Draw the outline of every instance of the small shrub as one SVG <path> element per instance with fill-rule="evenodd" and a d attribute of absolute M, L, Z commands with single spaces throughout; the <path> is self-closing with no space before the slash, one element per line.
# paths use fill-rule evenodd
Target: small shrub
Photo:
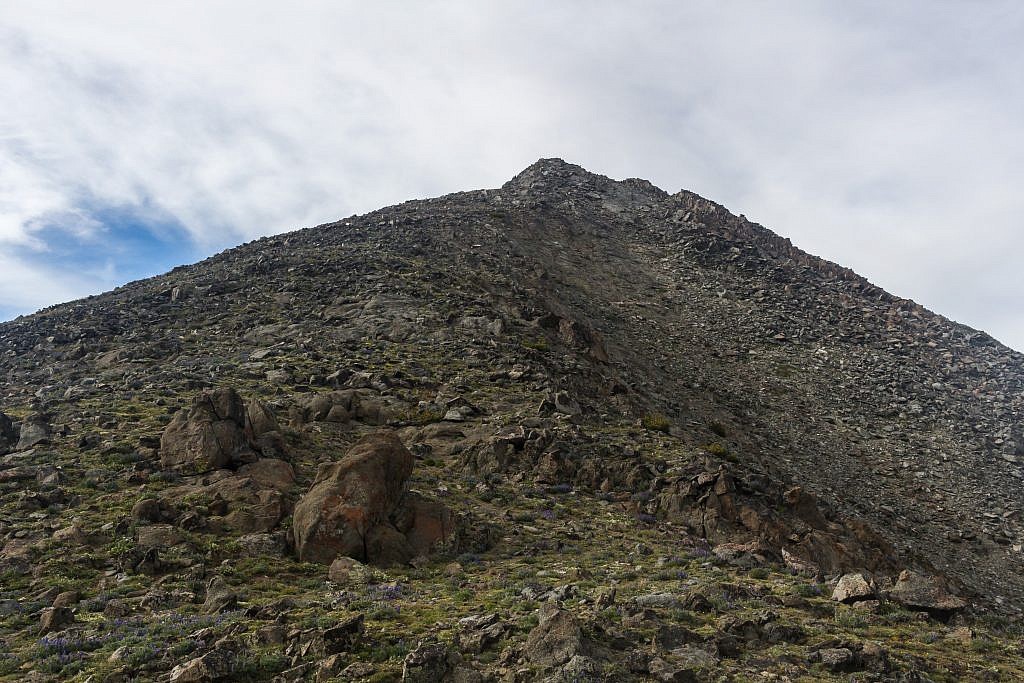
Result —
<path fill-rule="evenodd" d="M 248 680 L 267 677 L 269 675 L 276 674 L 287 669 L 291 661 L 282 654 L 278 653 L 251 653 L 247 652 L 239 656 L 233 667 L 233 671 L 236 676 L 243 675 Z"/>
<path fill-rule="evenodd" d="M 670 431 L 671 423 L 667 417 L 658 413 L 650 413 L 644 415 L 641 419 L 641 423 L 644 428 L 654 431 L 660 431 L 666 433 Z"/>
<path fill-rule="evenodd" d="M 836 608 L 834 620 L 837 625 L 847 628 L 864 628 L 867 624 L 863 614 L 847 607 L 840 606 Z"/>
<path fill-rule="evenodd" d="M 399 416 L 399 421 L 414 426 L 422 426 L 442 421 L 445 413 L 439 409 L 415 407 L 408 410 L 403 414 Z"/>
<path fill-rule="evenodd" d="M 549 346 L 546 340 L 542 338 L 535 339 L 529 339 L 523 340 L 522 345 L 525 348 L 543 352 L 548 350 Z"/>

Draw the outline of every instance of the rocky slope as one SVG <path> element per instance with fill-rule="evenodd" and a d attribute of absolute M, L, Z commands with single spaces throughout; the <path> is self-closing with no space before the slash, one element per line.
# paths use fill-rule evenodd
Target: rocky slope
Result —
<path fill-rule="evenodd" d="M 0 672 L 21 679 L 161 680 L 696 680 L 859 676 L 864 680 L 1007 679 L 1024 676 L 1021 658 L 1024 355 L 899 298 L 690 192 L 670 195 L 642 180 L 613 181 L 559 160 L 540 160 L 500 188 L 417 201 L 244 245 L 192 266 L 0 325 L 0 495 L 0 572 Z"/>

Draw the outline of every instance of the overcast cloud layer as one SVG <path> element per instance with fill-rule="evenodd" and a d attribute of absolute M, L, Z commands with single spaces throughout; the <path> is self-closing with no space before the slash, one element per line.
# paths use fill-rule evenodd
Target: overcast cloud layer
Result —
<path fill-rule="evenodd" d="M 174 2 L 4 3 L 0 16 L 0 319 L 100 291 L 258 236 L 313 225 L 412 198 L 499 185 L 538 157 L 558 156 L 614 178 L 641 176 L 670 191 L 689 188 L 785 235 L 806 250 L 849 266 L 885 288 L 1024 349 L 1024 134 L 1024 5 L 1019 2 L 562 2 L 307 2 L 299 9 L 253 2 Z"/>

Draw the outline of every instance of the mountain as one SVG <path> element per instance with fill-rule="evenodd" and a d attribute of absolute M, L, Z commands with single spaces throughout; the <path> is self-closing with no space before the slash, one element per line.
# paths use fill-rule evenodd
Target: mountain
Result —
<path fill-rule="evenodd" d="M 560 160 L 544 158 L 501 187 L 416 201 L 239 246 L 197 264 L 0 325 L 0 471 L 1 673 L 11 680 L 509 680 L 746 680 L 750 677 L 881 680 L 1019 679 L 1024 673 L 1019 637 L 1024 590 L 1021 480 L 1024 472 L 1024 355 L 894 295 L 691 192 L 666 193 L 643 180 L 614 181 Z"/>

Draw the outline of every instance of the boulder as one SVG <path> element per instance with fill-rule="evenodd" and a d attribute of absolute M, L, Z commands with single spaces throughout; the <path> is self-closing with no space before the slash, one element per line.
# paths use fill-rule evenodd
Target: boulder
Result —
<path fill-rule="evenodd" d="M 858 668 L 857 662 L 857 658 L 854 652 L 847 648 L 826 648 L 819 651 L 815 659 L 821 663 L 826 669 L 834 673 L 852 671 Z"/>
<path fill-rule="evenodd" d="M 539 623 L 528 635 L 524 648 L 524 655 L 530 662 L 544 667 L 564 665 L 583 650 L 583 637 L 580 625 L 575 616 L 570 612 L 561 608 L 555 602 L 547 602 L 539 609 Z"/>
<path fill-rule="evenodd" d="M 388 545 L 396 540 L 395 534 L 377 528 L 390 526 L 389 518 L 399 505 L 413 467 L 413 456 L 392 432 L 379 432 L 363 438 L 340 461 L 321 466 L 312 487 L 297 503 L 293 517 L 294 546 L 301 561 L 329 563 L 339 556 L 349 556 L 364 562 L 376 563 L 381 559 L 392 559 L 409 553 L 406 548 Z"/>
<path fill-rule="evenodd" d="M 300 407 L 297 421 L 305 423 L 312 422 L 331 422 L 344 424 L 350 421 L 356 414 L 359 403 L 359 398 L 355 390 L 340 390 L 315 394 L 307 399 Z"/>
<path fill-rule="evenodd" d="M 193 473 L 227 468 L 240 463 L 254 461 L 256 457 L 245 434 L 246 410 L 240 396 L 232 388 L 220 388 L 201 394 L 194 399 L 190 408 L 177 412 L 161 437 L 160 450 L 161 466 Z"/>
<path fill-rule="evenodd" d="M 358 614 L 344 619 L 333 626 L 323 630 L 321 634 L 325 654 L 329 655 L 347 652 L 354 648 L 359 642 L 365 630 L 364 623 L 364 614 Z"/>
<path fill-rule="evenodd" d="M 215 576 L 208 582 L 207 589 L 207 594 L 202 609 L 205 614 L 215 614 L 228 611 L 233 609 L 237 606 L 239 598 L 238 594 L 234 592 L 220 576 Z"/>
<path fill-rule="evenodd" d="M 328 577 L 331 582 L 339 585 L 343 585 L 353 582 L 359 582 L 364 580 L 368 575 L 366 567 L 356 560 L 348 557 L 339 557 L 331 563 L 328 573 Z"/>
<path fill-rule="evenodd" d="M 464 652 L 479 654 L 502 638 L 505 634 L 508 628 L 500 619 L 499 613 L 493 613 L 486 615 L 473 615 L 459 620 L 459 625 L 462 630 L 458 638 L 459 649 Z"/>
<path fill-rule="evenodd" d="M 295 482 L 295 475 L 292 466 L 283 460 L 272 458 L 262 458 L 253 463 L 247 464 L 239 468 L 238 472 L 240 476 L 249 477 L 259 489 L 273 489 L 282 493 L 286 493 L 291 490 Z"/>
<path fill-rule="evenodd" d="M 158 499 L 152 498 L 143 498 L 136 502 L 131 511 L 132 520 L 137 523 L 156 523 L 162 521 L 164 512 L 163 507 Z"/>
<path fill-rule="evenodd" d="M 575 655 L 568 662 L 561 666 L 559 671 L 554 675 L 544 679 L 544 683 L 600 683 L 608 679 L 602 673 L 600 664 L 590 657 Z"/>
<path fill-rule="evenodd" d="M 558 391 L 553 394 L 551 400 L 555 410 L 560 413 L 571 415 L 578 415 L 581 411 L 580 406 L 574 397 L 567 392 L 563 391 Z"/>
<path fill-rule="evenodd" d="M 387 567 L 408 565 L 416 555 L 408 541 L 407 537 L 403 534 L 390 523 L 381 523 L 370 528 L 366 533 L 364 539 L 364 550 L 367 561 L 379 566 Z"/>
<path fill-rule="evenodd" d="M 82 545 L 86 542 L 87 538 L 81 527 L 74 523 L 58 529 L 52 534 L 52 539 L 56 542 L 66 547 Z"/>
<path fill-rule="evenodd" d="M 49 442 L 50 436 L 50 426 L 47 419 L 42 414 L 32 414 L 23 421 L 20 430 L 20 437 L 14 449 L 19 451 L 26 450 L 40 444 Z"/>
<path fill-rule="evenodd" d="M 211 512 L 220 513 L 223 517 L 223 523 L 232 530 L 245 534 L 268 532 L 275 528 L 283 517 L 287 514 L 287 502 L 281 491 L 273 488 L 264 488 L 252 477 L 240 475 L 221 479 L 207 487 L 205 493 L 212 501 L 210 506 Z"/>
<path fill-rule="evenodd" d="M 254 533 L 246 534 L 238 538 L 239 554 L 243 557 L 274 557 L 283 555 L 285 551 L 285 539 L 282 531 L 276 534 L 262 533 Z"/>
<path fill-rule="evenodd" d="M 181 535 L 173 525 L 167 524 L 153 524 L 146 526 L 139 526 L 136 531 L 136 537 L 138 545 L 143 548 L 165 548 L 174 546 L 180 544 L 183 540 Z"/>
<path fill-rule="evenodd" d="M 652 661 L 649 668 L 652 675 L 659 680 L 677 682 L 691 681 L 695 682 L 710 679 L 709 674 L 718 668 L 719 660 L 710 652 L 696 645 L 685 645 L 671 651 L 667 660 L 658 658 Z"/>
<path fill-rule="evenodd" d="M 68 607 L 51 607 L 43 610 L 40 617 L 40 625 L 38 633 L 41 636 L 60 629 L 67 625 L 73 623 L 75 619 L 73 610 Z"/>
<path fill-rule="evenodd" d="M 406 536 L 410 549 L 414 555 L 427 555 L 435 546 L 446 543 L 456 531 L 456 519 L 451 510 L 439 502 L 427 500 L 415 492 L 410 492 L 405 498 L 398 515 L 404 519 L 398 522 L 398 527 Z"/>
<path fill-rule="evenodd" d="M 175 414 L 160 439 L 160 460 L 163 467 L 189 473 L 200 473 L 218 469 L 235 468 L 256 461 L 259 455 L 278 458 L 285 454 L 285 447 L 274 412 L 260 401 L 253 399 L 247 405 L 233 388 L 222 387 L 209 391 L 205 391 L 194 398 L 190 407 Z"/>
<path fill-rule="evenodd" d="M 80 599 L 80 594 L 76 591 L 64 591 L 57 595 L 52 604 L 52 607 L 57 608 L 65 607 L 70 608 L 77 604 Z"/>
<path fill-rule="evenodd" d="M 275 414 L 267 405 L 256 399 L 250 399 L 245 405 L 245 427 L 247 435 L 254 439 L 271 432 L 279 432 L 280 430 Z"/>
<path fill-rule="evenodd" d="M 441 643 L 419 643 L 405 658 L 403 665 L 402 682 L 407 683 L 434 683 L 444 680 L 451 668 L 453 657 L 447 646 Z"/>
<path fill-rule="evenodd" d="M 234 474 L 226 470 L 215 472 L 204 480 L 210 483 L 181 486 L 160 492 L 160 505 L 162 509 L 184 509 L 184 514 L 176 523 L 183 525 L 184 516 L 190 516 L 199 521 L 189 524 L 193 527 L 205 525 L 207 515 L 220 519 L 218 523 L 244 534 L 265 533 L 276 528 L 281 519 L 290 512 L 290 502 L 287 496 L 294 484 L 294 471 L 288 462 L 271 458 L 263 458 L 252 463 L 244 465 Z"/>
<path fill-rule="evenodd" d="M 712 549 L 713 554 L 721 560 L 739 568 L 750 569 L 767 564 L 774 554 L 770 549 L 757 539 L 746 543 L 723 543 L 716 546 Z"/>
<path fill-rule="evenodd" d="M 833 592 L 832 597 L 833 600 L 849 604 L 865 600 L 869 600 L 873 598 L 875 594 L 874 590 L 861 573 L 850 573 L 842 576 L 839 580 Z"/>
<path fill-rule="evenodd" d="M 937 578 L 920 574 L 910 570 L 904 570 L 900 574 L 896 583 L 889 593 L 889 598 L 912 610 L 925 611 L 939 618 L 947 618 L 957 611 L 964 609 L 967 605 L 966 600 L 948 593 Z"/>
<path fill-rule="evenodd" d="M 286 445 L 275 414 L 269 406 L 257 399 L 250 399 L 245 405 L 246 418 L 245 425 L 245 433 L 251 444 L 264 458 L 283 458 L 286 454 Z"/>
<path fill-rule="evenodd" d="M 222 680 L 231 674 L 234 668 L 235 660 L 235 653 L 225 649 L 216 649 L 201 656 L 174 667 L 171 671 L 169 679 L 170 683 L 211 683 Z"/>

